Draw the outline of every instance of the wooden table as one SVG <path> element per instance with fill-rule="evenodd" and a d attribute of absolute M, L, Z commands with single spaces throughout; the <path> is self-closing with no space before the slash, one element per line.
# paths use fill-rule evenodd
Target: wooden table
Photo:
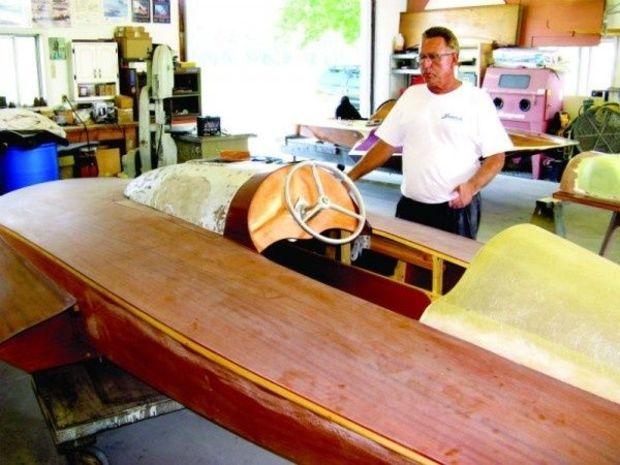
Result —
<path fill-rule="evenodd" d="M 620 203 L 588 196 L 565 192 L 563 191 L 558 191 L 553 194 L 554 198 L 559 200 L 572 202 L 581 204 L 610 211 L 612 212 L 611 218 L 598 255 L 605 256 L 612 238 L 620 224 L 620 217 L 618 214 L 620 211 Z M 563 218 L 561 215 L 558 219 L 561 223 L 560 227 L 564 229 Z"/>
<path fill-rule="evenodd" d="M 123 154 L 128 151 L 137 147 L 137 122 L 130 122 L 130 123 L 96 124 L 86 125 L 86 128 L 81 125 L 64 126 L 63 128 L 67 134 L 67 138 L 70 143 L 87 142 L 92 142 L 121 141 L 123 144 Z"/>

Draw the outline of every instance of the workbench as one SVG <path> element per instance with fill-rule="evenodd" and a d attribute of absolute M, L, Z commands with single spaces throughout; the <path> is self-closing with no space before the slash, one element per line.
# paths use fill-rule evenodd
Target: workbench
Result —
<path fill-rule="evenodd" d="M 189 160 L 196 159 L 210 159 L 219 157 L 221 151 L 231 150 L 232 151 L 248 151 L 248 139 L 255 136 L 255 134 L 225 134 L 227 135 L 211 136 L 183 135 L 175 137 L 178 152 L 177 157 L 178 164 Z"/>
<path fill-rule="evenodd" d="M 129 122 L 127 123 L 93 124 L 84 126 L 78 125 L 64 126 L 68 141 L 71 143 L 88 142 L 105 142 L 112 141 L 122 143 L 122 154 L 137 147 L 137 122 Z"/>

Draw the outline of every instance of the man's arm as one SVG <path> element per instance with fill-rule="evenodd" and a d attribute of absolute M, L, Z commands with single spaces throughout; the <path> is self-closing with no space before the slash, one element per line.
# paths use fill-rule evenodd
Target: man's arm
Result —
<path fill-rule="evenodd" d="M 363 157 L 347 174 L 354 181 L 362 177 L 378 167 L 383 165 L 391 156 L 396 148 L 388 144 L 381 139 L 378 139 L 377 141 Z"/>
<path fill-rule="evenodd" d="M 477 172 L 467 181 L 461 184 L 455 188 L 456 197 L 450 201 L 451 208 L 462 208 L 468 205 L 474 196 L 496 176 L 500 172 L 504 165 L 505 157 L 505 153 L 500 153 L 485 158 Z"/>

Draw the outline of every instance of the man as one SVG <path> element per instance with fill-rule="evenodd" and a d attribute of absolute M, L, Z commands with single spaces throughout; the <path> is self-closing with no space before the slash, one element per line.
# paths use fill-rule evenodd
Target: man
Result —
<path fill-rule="evenodd" d="M 403 146 L 401 198 L 397 205 L 396 216 L 475 239 L 480 218 L 480 190 L 492 180 L 504 165 L 504 152 L 512 148 L 512 144 L 498 117 L 490 97 L 484 90 L 464 84 L 455 78 L 459 49 L 458 41 L 450 30 L 442 27 L 434 27 L 424 31 L 419 58 L 420 68 L 426 84 L 413 86 L 406 90 L 376 132 L 379 139 L 363 158 L 347 173 L 354 181 L 387 162 L 397 146 Z"/>

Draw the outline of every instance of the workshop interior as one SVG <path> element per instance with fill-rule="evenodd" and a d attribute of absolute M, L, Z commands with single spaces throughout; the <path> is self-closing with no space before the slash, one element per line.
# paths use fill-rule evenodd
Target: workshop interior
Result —
<path fill-rule="evenodd" d="M 9 0 L 0 2 L 0 356 L 0 463 L 4 465 L 245 464 L 620 465 L 620 0 L 269 0 Z M 477 186 L 462 208 L 479 216 L 470 235 L 402 215 L 403 201 L 435 206 L 438 202 L 407 198 L 414 182 L 442 185 L 462 164 L 458 154 L 442 152 L 442 171 L 414 173 L 454 136 L 453 153 L 475 146 L 474 170 L 454 184 L 445 208 L 452 214 L 468 186 Z M 434 86 L 437 79 L 478 97 L 463 116 Z M 492 132 L 508 148 L 483 154 Z M 355 172 L 380 154 L 387 154 L 360 177 Z M 426 106 L 443 109 L 439 123 L 433 122 Z M 459 40 L 457 46 L 440 34 L 445 27 Z M 499 155 L 502 161 L 489 176 L 486 171 Z M 414 147 L 432 148 L 423 157 Z"/>

